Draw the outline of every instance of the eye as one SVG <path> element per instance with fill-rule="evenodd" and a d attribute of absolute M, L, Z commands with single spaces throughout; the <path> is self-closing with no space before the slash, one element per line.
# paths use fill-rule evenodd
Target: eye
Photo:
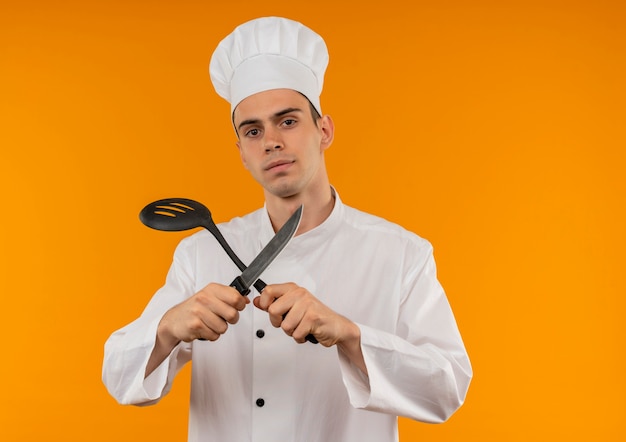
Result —
<path fill-rule="evenodd" d="M 282 123 L 283 125 L 288 127 L 291 126 L 295 125 L 297 122 L 297 120 L 293 119 L 285 119 Z"/>
<path fill-rule="evenodd" d="M 250 137 L 254 137 L 258 135 L 259 135 L 260 131 L 256 127 L 245 132 L 245 136 Z"/>

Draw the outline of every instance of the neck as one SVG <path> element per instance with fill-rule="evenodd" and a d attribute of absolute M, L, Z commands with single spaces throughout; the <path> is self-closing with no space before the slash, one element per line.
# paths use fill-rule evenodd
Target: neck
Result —
<path fill-rule="evenodd" d="M 325 187 L 315 192 L 310 192 L 306 194 L 299 194 L 288 197 L 279 197 L 266 193 L 266 205 L 271 222 L 275 231 L 279 230 L 300 205 L 304 206 L 303 214 L 296 236 L 311 230 L 323 223 L 330 215 L 333 209 L 335 201 L 334 195 L 328 182 Z"/>

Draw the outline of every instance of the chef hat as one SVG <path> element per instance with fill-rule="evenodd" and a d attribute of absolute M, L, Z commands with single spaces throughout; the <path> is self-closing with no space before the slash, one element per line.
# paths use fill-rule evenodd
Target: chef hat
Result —
<path fill-rule="evenodd" d="M 219 43 L 211 58 L 209 69 L 212 82 L 217 93 L 231 104 L 231 114 L 240 102 L 253 94 L 269 90 L 285 88 L 295 90 L 305 95 L 321 115 L 320 96 L 322 90 L 324 74 L 329 60 L 326 44 L 320 36 L 310 29 L 295 21 L 277 17 L 264 17 L 247 22 L 239 26 L 229 35 Z"/>

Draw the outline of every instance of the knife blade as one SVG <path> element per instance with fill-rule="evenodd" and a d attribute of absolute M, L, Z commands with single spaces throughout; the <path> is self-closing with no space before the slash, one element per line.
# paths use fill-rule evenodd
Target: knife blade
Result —
<path fill-rule="evenodd" d="M 269 265 L 280 253 L 294 235 L 299 225 L 302 216 L 303 206 L 301 205 L 250 264 L 242 273 L 233 280 L 230 286 L 236 288 L 241 294 L 245 296 L 249 294 L 251 285 L 259 278 L 262 273 Z"/>
<path fill-rule="evenodd" d="M 230 285 L 238 290 L 244 296 L 248 295 L 250 291 L 250 285 L 254 283 L 255 288 L 261 293 L 267 284 L 258 279 L 261 274 L 278 255 L 294 235 L 299 225 L 303 210 L 303 206 L 301 205 L 252 262 Z M 316 344 L 318 343 L 317 339 L 310 333 L 306 338 L 307 341 Z"/>

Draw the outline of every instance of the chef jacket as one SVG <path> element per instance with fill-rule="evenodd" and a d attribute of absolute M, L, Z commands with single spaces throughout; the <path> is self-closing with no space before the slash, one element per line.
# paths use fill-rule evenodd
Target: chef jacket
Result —
<path fill-rule="evenodd" d="M 165 312 L 212 282 L 229 284 L 240 272 L 209 233 L 201 230 L 179 243 L 164 285 L 157 291 L 139 318 L 112 334 L 106 343 L 102 378 L 110 393 L 122 404 L 154 404 L 167 393 L 178 370 L 191 359 L 192 371 L 188 441 L 398 441 L 397 415 L 425 422 L 443 422 L 463 403 L 473 372 L 448 301 L 438 279 L 430 243 L 395 224 L 344 205 L 337 194 L 332 214 L 317 228 L 295 237 L 260 277 L 268 284 L 293 282 L 309 290 L 324 304 L 355 322 L 361 329 L 361 347 L 368 372 L 366 376 L 336 348 L 309 343 L 299 344 L 270 323 L 268 314 L 250 304 L 240 314 L 240 320 L 216 341 L 181 342 L 155 371 L 144 379 L 146 366 L 155 343 L 158 323 Z M 243 262 L 249 263 L 275 234 L 265 208 L 219 225 L 220 231 Z"/>

